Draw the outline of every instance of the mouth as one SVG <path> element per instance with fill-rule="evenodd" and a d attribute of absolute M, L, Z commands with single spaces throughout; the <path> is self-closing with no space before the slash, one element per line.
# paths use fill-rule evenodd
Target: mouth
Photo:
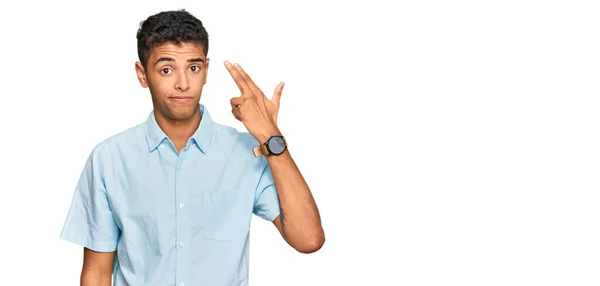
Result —
<path fill-rule="evenodd" d="M 190 97 L 170 97 L 167 99 L 173 102 L 179 103 L 183 103 L 191 101 L 193 99 Z"/>

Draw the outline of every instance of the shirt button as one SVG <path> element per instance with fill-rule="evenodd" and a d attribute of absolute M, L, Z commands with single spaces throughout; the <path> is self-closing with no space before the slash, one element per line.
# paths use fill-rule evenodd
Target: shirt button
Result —
<path fill-rule="evenodd" d="M 180 203 L 179 206 L 179 208 L 184 208 L 185 207 L 184 203 Z"/>
<path fill-rule="evenodd" d="M 180 247 L 184 248 L 182 247 L 185 247 L 185 243 L 184 242 L 180 242 L 179 246 L 180 244 Z"/>
<path fill-rule="evenodd" d="M 179 286 L 184 286 L 185 285 L 182 281 L 181 283 L 180 281 Z"/>

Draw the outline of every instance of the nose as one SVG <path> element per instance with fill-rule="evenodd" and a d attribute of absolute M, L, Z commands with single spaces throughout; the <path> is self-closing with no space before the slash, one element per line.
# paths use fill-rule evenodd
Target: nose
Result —
<path fill-rule="evenodd" d="M 182 91 L 187 91 L 189 88 L 189 82 L 187 78 L 187 74 L 186 73 L 182 73 L 178 75 L 177 80 L 175 84 L 175 89 Z"/>

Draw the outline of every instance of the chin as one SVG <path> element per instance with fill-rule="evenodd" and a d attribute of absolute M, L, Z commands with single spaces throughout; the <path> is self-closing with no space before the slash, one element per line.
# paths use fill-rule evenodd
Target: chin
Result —
<path fill-rule="evenodd" d="M 170 117 L 175 120 L 184 120 L 188 119 L 194 115 L 196 111 L 196 108 L 192 108 L 188 110 L 172 110 L 169 112 L 171 116 Z"/>

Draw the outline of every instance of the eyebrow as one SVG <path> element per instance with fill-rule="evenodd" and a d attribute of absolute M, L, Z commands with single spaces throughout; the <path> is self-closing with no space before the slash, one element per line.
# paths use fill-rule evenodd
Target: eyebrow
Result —
<path fill-rule="evenodd" d="M 175 61 L 175 59 L 168 57 L 161 57 L 156 61 L 154 65 L 156 65 L 160 62 L 165 61 Z M 191 59 L 188 59 L 187 62 L 200 62 L 204 63 L 205 61 L 204 59 L 200 58 L 195 58 Z"/>

